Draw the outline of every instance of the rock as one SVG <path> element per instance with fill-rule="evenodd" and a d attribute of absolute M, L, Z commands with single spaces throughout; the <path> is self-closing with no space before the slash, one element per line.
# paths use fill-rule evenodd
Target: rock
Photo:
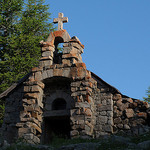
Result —
<path fill-rule="evenodd" d="M 146 141 L 145 141 L 138 144 L 138 147 L 141 149 L 147 150 L 150 149 L 150 140 Z"/>
<path fill-rule="evenodd" d="M 120 94 L 115 94 L 113 98 L 113 100 L 116 100 L 114 101 L 121 99 L 122 99 L 122 95 Z"/>
<path fill-rule="evenodd" d="M 141 118 L 147 119 L 147 113 L 145 112 L 141 112 L 137 113 L 137 115 L 140 119 Z"/>
<path fill-rule="evenodd" d="M 112 141 L 121 143 L 126 144 L 130 143 L 131 141 L 131 139 L 126 137 L 118 136 L 115 135 L 111 137 Z"/>
<path fill-rule="evenodd" d="M 73 144 L 65 146 L 63 146 L 57 149 L 58 150 L 85 150 L 83 149 L 90 150 L 94 150 L 98 148 L 99 144 L 97 143 L 80 143 L 78 144 Z"/>
<path fill-rule="evenodd" d="M 3 142 L 3 147 L 5 147 L 5 148 L 10 146 L 10 145 L 5 139 Z"/>
<path fill-rule="evenodd" d="M 126 123 L 124 126 L 124 130 L 125 129 L 129 130 L 130 128 Z"/>
<path fill-rule="evenodd" d="M 121 118 L 119 117 L 114 119 L 114 124 L 118 124 L 122 122 Z"/>
<path fill-rule="evenodd" d="M 72 130 L 74 131 L 71 131 L 71 136 L 78 136 L 79 134 L 80 133 L 76 130 Z"/>
<path fill-rule="evenodd" d="M 128 119 L 129 118 L 130 118 L 134 116 L 134 112 L 133 109 L 127 109 L 126 108 L 125 113 Z"/>

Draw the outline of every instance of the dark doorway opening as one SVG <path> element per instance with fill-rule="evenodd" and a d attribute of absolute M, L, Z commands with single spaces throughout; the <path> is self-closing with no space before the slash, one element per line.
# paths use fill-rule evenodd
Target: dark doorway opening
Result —
<path fill-rule="evenodd" d="M 45 117 L 44 120 L 44 127 L 43 138 L 43 142 L 44 144 L 48 144 L 52 142 L 53 139 L 54 141 L 54 138 L 62 138 L 69 139 L 70 137 L 70 129 L 71 131 L 70 122 L 70 117 L 68 116 L 62 116 L 64 117 L 60 116 L 62 117 Z"/>

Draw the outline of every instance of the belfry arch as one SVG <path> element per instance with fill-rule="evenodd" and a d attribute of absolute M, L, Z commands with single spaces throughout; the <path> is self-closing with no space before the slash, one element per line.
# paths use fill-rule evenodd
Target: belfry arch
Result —
<path fill-rule="evenodd" d="M 61 46 L 60 48 L 60 43 L 63 44 L 64 42 L 63 38 L 59 36 L 57 38 L 56 36 L 54 41 L 55 49 L 53 56 L 54 54 L 53 60 L 53 64 L 62 64 L 62 52 L 63 48 Z"/>

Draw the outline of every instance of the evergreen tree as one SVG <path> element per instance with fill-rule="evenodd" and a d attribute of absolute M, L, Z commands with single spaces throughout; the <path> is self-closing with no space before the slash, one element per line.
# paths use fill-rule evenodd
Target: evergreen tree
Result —
<path fill-rule="evenodd" d="M 148 102 L 149 104 L 150 102 L 150 86 L 147 91 L 146 89 L 146 93 L 147 97 L 144 97 L 144 101 Z"/>
<path fill-rule="evenodd" d="M 11 55 L 10 45 L 9 45 L 11 38 L 15 34 L 17 26 L 16 28 L 16 26 L 18 22 L 18 18 L 20 17 L 21 11 L 23 7 L 23 0 L 1 0 L 0 7 L 0 43 L 0 93 L 6 89 L 11 83 L 12 82 L 11 77 L 11 71 L 9 67 L 9 63 L 7 61 L 7 57 Z"/>
<path fill-rule="evenodd" d="M 39 42 L 47 37 L 51 29 L 52 31 L 52 24 L 48 22 L 50 18 L 50 14 L 48 11 L 48 6 L 44 4 L 44 0 L 28 0 L 25 2 L 22 0 L 2 0 L 1 9 L 2 17 L 1 15 L 2 22 L 0 25 L 1 36 L 0 39 L 1 43 L 0 55 L 1 53 L 0 60 L 0 93 L 7 89 L 13 82 L 15 82 L 20 79 L 26 74 L 30 71 L 30 69 L 38 64 L 38 62 L 40 55 L 40 51 Z"/>

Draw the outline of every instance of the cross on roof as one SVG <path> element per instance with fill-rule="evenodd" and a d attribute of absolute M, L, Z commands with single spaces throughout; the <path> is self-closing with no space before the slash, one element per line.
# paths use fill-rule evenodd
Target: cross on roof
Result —
<path fill-rule="evenodd" d="M 68 21 L 68 17 L 62 17 L 64 16 L 63 13 L 59 13 L 58 16 L 58 18 L 54 18 L 53 21 L 53 23 L 58 23 L 58 30 L 63 30 L 63 23 L 69 22 Z"/>

